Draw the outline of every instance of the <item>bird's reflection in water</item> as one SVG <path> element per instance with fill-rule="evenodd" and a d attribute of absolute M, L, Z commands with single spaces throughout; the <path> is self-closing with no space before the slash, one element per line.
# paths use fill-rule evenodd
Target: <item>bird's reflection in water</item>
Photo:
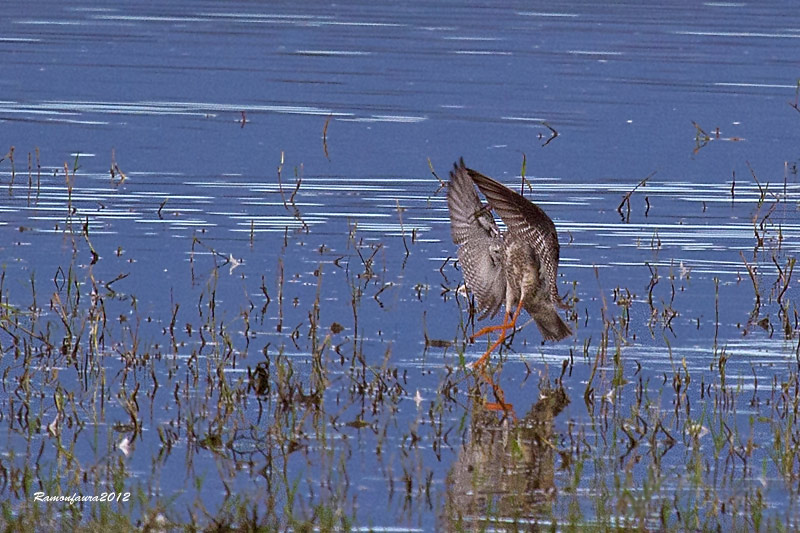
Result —
<path fill-rule="evenodd" d="M 509 417 L 498 417 L 497 412 L 486 408 L 480 399 L 476 400 L 468 437 L 447 477 L 446 498 L 443 520 L 444 529 L 451 531 L 483 530 L 487 525 L 534 528 L 538 518 L 550 517 L 549 509 L 556 496 L 555 486 L 556 450 L 557 435 L 554 435 L 553 421 L 570 401 L 562 387 L 542 389 L 540 398 L 525 416 L 513 423 Z"/>

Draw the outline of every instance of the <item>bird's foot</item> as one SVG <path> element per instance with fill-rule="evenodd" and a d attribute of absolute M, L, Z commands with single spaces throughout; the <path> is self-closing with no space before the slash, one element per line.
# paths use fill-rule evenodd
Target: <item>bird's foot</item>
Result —
<path fill-rule="evenodd" d="M 502 402 L 487 402 L 484 404 L 484 408 L 490 411 L 501 411 L 506 414 L 510 414 L 514 420 L 516 420 L 516 416 L 513 408 L 513 404 Z"/>
<path fill-rule="evenodd" d="M 470 337 L 470 342 L 474 343 L 477 338 L 488 334 L 495 331 L 504 331 L 508 329 L 508 324 L 506 320 L 504 320 L 503 324 L 491 326 L 487 326 L 475 333 Z"/>

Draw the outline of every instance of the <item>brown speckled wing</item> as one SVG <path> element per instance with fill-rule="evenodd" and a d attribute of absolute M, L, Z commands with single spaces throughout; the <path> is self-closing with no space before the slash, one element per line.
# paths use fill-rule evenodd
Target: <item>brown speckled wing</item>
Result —
<path fill-rule="evenodd" d="M 494 316 L 504 303 L 506 287 L 505 273 L 503 265 L 503 241 L 493 217 L 482 205 L 462 159 L 451 171 L 447 197 L 451 224 L 451 235 L 454 243 L 458 245 L 458 257 L 467 287 L 476 296 L 478 309 L 482 312 L 481 319 L 489 315 Z"/>
<path fill-rule="evenodd" d="M 559 247 L 557 231 L 553 222 L 543 210 L 522 196 L 496 181 L 473 170 L 468 168 L 468 174 L 484 195 L 492 209 L 498 214 L 507 226 L 507 232 L 529 243 L 536 252 L 545 271 L 552 302 L 560 307 L 565 307 L 558 293 L 556 282 L 560 248 Z"/>

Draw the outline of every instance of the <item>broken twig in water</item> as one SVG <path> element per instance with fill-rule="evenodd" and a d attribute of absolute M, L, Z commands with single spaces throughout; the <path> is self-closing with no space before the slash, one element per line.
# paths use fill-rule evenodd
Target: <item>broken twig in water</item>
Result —
<path fill-rule="evenodd" d="M 404 208 L 401 208 L 399 204 L 399 200 L 396 199 L 397 210 L 398 214 L 401 231 L 402 240 L 405 249 L 406 257 L 410 254 L 409 248 L 408 248 L 406 240 L 403 222 L 402 215 Z"/>
<path fill-rule="evenodd" d="M 796 111 L 800 112 L 800 80 L 798 80 L 797 83 L 795 94 L 795 101 L 793 102 L 789 102 L 789 105 L 795 109 Z"/>
<path fill-rule="evenodd" d="M 327 132 L 330 121 L 333 115 L 329 114 L 326 119 L 323 127 L 322 136 L 323 148 L 325 157 L 330 160 L 327 143 Z"/>
<path fill-rule="evenodd" d="M 631 208 L 630 207 L 630 198 L 633 193 L 640 187 L 645 186 L 647 181 L 656 174 L 656 170 L 646 177 L 639 182 L 633 189 L 624 195 L 617 209 L 618 213 L 622 216 L 623 221 L 628 222 L 629 220 Z M 626 214 L 623 214 L 622 211 L 623 206 L 626 206 Z M 648 212 L 649 210 L 649 200 L 648 203 Z"/>
<path fill-rule="evenodd" d="M 435 171 L 431 161 L 430 158 L 427 158 L 428 165 L 430 169 L 433 176 L 438 180 L 440 185 L 440 189 L 445 187 L 446 183 L 439 177 Z"/>
<path fill-rule="evenodd" d="M 542 125 L 549 129 L 552 134 L 542 145 L 542 147 L 546 146 L 556 138 L 559 134 L 556 130 L 549 125 L 546 121 L 542 121 Z"/>
<path fill-rule="evenodd" d="M 112 148 L 111 157 L 111 162 L 110 173 L 112 185 L 119 187 L 127 178 L 126 174 L 120 169 L 116 162 L 115 157 L 115 150 L 116 149 Z M 119 177 L 119 181 L 114 181 L 118 175 Z"/>
<path fill-rule="evenodd" d="M 169 198 L 167 196 L 161 203 L 157 211 L 157 215 L 159 219 L 163 219 L 162 212 L 163 209 L 167 202 Z"/>
<path fill-rule="evenodd" d="M 530 180 L 526 179 L 527 162 L 527 158 L 525 153 L 523 151 L 523 158 L 521 170 L 521 177 L 520 194 L 524 196 L 524 187 L 527 183 L 528 188 L 532 194 L 533 190 Z"/>
<path fill-rule="evenodd" d="M 747 261 L 743 253 L 740 250 L 740 255 L 743 262 L 751 280 L 753 287 L 755 295 L 755 303 L 753 311 L 751 313 L 751 321 L 758 317 L 761 303 L 760 298 L 758 283 L 756 275 L 755 267 L 750 265 Z"/>
<path fill-rule="evenodd" d="M 282 171 L 285 159 L 284 151 L 281 151 L 280 160 L 277 170 L 277 179 L 279 188 L 279 192 L 285 209 L 288 211 L 289 209 L 283 189 L 282 184 Z"/>
<path fill-rule="evenodd" d="M 703 148 L 711 139 L 708 133 L 703 130 L 695 121 L 690 121 L 696 130 L 695 143 L 695 147 L 692 154 L 697 154 L 701 148 Z"/>
<path fill-rule="evenodd" d="M 11 178 L 9 186 L 9 196 L 13 196 L 13 187 L 15 179 L 15 174 L 14 155 L 15 147 L 11 146 L 8 153 L 2 158 L 0 158 L 0 163 L 6 159 L 10 160 L 11 170 Z"/>

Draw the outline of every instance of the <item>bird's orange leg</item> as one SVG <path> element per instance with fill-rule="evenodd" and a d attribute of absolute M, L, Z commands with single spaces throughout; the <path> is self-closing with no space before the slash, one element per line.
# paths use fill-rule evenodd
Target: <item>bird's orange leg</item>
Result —
<path fill-rule="evenodd" d="M 479 337 L 494 331 L 505 330 L 512 329 L 516 324 L 517 319 L 521 312 L 522 305 L 522 301 L 521 299 L 516 309 L 510 322 L 509 321 L 510 316 L 508 311 L 505 313 L 503 323 L 499 325 L 487 326 L 483 328 L 471 336 L 471 341 L 473 341 Z"/>
<path fill-rule="evenodd" d="M 511 321 L 509 325 L 508 323 L 507 329 L 511 329 L 513 331 L 516 326 L 516 323 L 519 316 L 521 312 L 523 301 L 521 297 L 518 305 Z"/>
<path fill-rule="evenodd" d="M 510 318 L 507 311 L 504 315 L 504 319 L 502 324 L 498 325 L 491 326 L 487 326 L 483 328 L 476 333 L 471 336 L 470 341 L 474 342 L 475 339 L 479 337 L 487 334 L 494 331 L 502 330 L 506 329 L 509 318 Z"/>
<path fill-rule="evenodd" d="M 473 368 L 480 368 L 484 366 L 488 360 L 491 353 L 505 340 L 505 336 L 506 330 L 502 329 L 498 340 L 494 342 L 484 354 L 474 363 Z"/>
<path fill-rule="evenodd" d="M 500 337 L 490 347 L 475 363 L 473 367 L 476 368 L 482 367 L 487 361 L 491 353 L 505 341 L 506 334 L 509 329 L 513 330 L 516 324 L 516 322 L 521 312 L 522 304 L 522 298 L 519 303 L 511 321 L 508 321 L 509 315 L 506 313 L 502 326 L 493 326 L 490 328 L 485 328 L 472 337 L 474 338 L 495 330 L 500 330 Z"/>

